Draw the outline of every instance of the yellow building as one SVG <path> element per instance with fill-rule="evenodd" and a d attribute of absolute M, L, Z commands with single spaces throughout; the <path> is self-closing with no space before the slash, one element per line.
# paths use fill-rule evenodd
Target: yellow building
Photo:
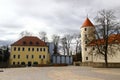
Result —
<path fill-rule="evenodd" d="M 49 59 L 48 47 L 45 42 L 44 42 L 38 38 L 36 37 L 30 36 L 26 36 L 22 38 L 17 41 L 11 45 L 11 50 L 10 61 L 10 65 L 26 65 L 30 66 L 36 64 L 45 64 L 49 63 L 50 60 Z"/>

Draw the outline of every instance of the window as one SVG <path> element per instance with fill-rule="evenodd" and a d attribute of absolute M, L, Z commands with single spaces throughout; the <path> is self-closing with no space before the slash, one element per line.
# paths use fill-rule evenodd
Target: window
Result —
<path fill-rule="evenodd" d="M 26 50 L 24 49 L 26 48 L 22 48 L 22 51 Z"/>
<path fill-rule="evenodd" d="M 43 59 L 45 59 L 45 55 L 43 55 Z"/>
<path fill-rule="evenodd" d="M 13 65 L 15 65 L 15 62 L 13 62 Z"/>
<path fill-rule="evenodd" d="M 39 51 L 39 48 L 37 48 L 37 51 Z"/>
<path fill-rule="evenodd" d="M 87 48 L 85 48 L 85 51 L 87 51 Z"/>
<path fill-rule="evenodd" d="M 14 51 L 16 51 L 16 47 L 14 47 Z"/>
<path fill-rule="evenodd" d="M 83 29 L 86 31 L 87 31 L 87 28 Z"/>
<path fill-rule="evenodd" d="M 94 46 L 93 49 L 94 50 L 95 50 Z"/>
<path fill-rule="evenodd" d="M 39 45 L 39 42 L 36 42 L 36 45 Z"/>
<path fill-rule="evenodd" d="M 86 57 L 86 60 L 88 60 L 88 57 Z"/>
<path fill-rule="evenodd" d="M 85 33 L 85 38 L 87 38 L 87 35 Z"/>
<path fill-rule="evenodd" d="M 41 55 L 39 55 L 39 59 L 41 59 Z"/>
<path fill-rule="evenodd" d="M 19 46 L 18 51 L 20 51 L 20 47 Z"/>
<path fill-rule="evenodd" d="M 24 46 L 26 43 L 26 41 L 23 41 Z"/>
<path fill-rule="evenodd" d="M 31 40 L 29 43 L 31 46 L 33 44 Z"/>
<path fill-rule="evenodd" d="M 27 60 L 29 56 L 27 54 L 26 56 Z"/>
<path fill-rule="evenodd" d="M 45 52 L 45 47 L 44 50 Z"/>
<path fill-rule="evenodd" d="M 20 55 L 18 55 L 18 60 L 20 57 Z"/>
<path fill-rule="evenodd" d="M 13 55 L 14 60 L 16 57 L 16 55 Z"/>
<path fill-rule="evenodd" d="M 87 41 L 85 41 L 85 44 L 87 44 Z"/>
<path fill-rule="evenodd" d="M 42 48 L 40 48 L 40 51 L 42 51 Z"/>
<path fill-rule="evenodd" d="M 18 62 L 18 66 L 20 63 L 21 62 Z"/>
<path fill-rule="evenodd" d="M 34 57 L 34 55 L 32 55 L 32 60 Z"/>
<path fill-rule="evenodd" d="M 32 51 L 34 51 L 34 48 L 32 48 Z"/>
<path fill-rule="evenodd" d="M 28 51 L 30 51 L 30 48 L 28 48 Z"/>

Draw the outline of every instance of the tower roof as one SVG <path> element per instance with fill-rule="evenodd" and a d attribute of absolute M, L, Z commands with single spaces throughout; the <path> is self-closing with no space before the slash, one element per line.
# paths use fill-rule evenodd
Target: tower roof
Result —
<path fill-rule="evenodd" d="M 87 17 L 82 26 L 83 27 L 94 27 L 94 26 L 91 21 L 90 21 L 88 17 Z"/>

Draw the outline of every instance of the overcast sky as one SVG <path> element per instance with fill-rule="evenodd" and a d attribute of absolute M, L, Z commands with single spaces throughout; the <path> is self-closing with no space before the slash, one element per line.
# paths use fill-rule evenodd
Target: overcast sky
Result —
<path fill-rule="evenodd" d="M 0 0 L 0 40 L 14 40 L 18 38 L 21 31 L 28 31 L 34 33 L 32 34 L 37 35 L 37 33 L 43 31 L 47 32 L 48 36 L 50 36 L 53 34 L 57 34 L 59 35 L 67 33 L 73 33 L 80 32 L 80 28 L 88 13 L 88 15 L 90 19 L 94 24 L 94 22 L 93 18 L 96 16 L 96 12 L 99 10 L 104 9 L 115 9 L 119 11 L 120 9 L 120 0 Z"/>

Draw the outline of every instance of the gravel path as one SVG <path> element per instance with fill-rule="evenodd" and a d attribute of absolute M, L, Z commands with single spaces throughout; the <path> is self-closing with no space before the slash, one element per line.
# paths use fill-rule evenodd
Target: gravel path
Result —
<path fill-rule="evenodd" d="M 4 72 L 0 72 L 0 80 L 120 80 L 120 68 L 97 68 L 85 67 L 73 66 L 69 66 L 67 67 L 34 67 L 18 68 L 14 68 L 0 69 L 1 70 L 5 71 Z"/>

